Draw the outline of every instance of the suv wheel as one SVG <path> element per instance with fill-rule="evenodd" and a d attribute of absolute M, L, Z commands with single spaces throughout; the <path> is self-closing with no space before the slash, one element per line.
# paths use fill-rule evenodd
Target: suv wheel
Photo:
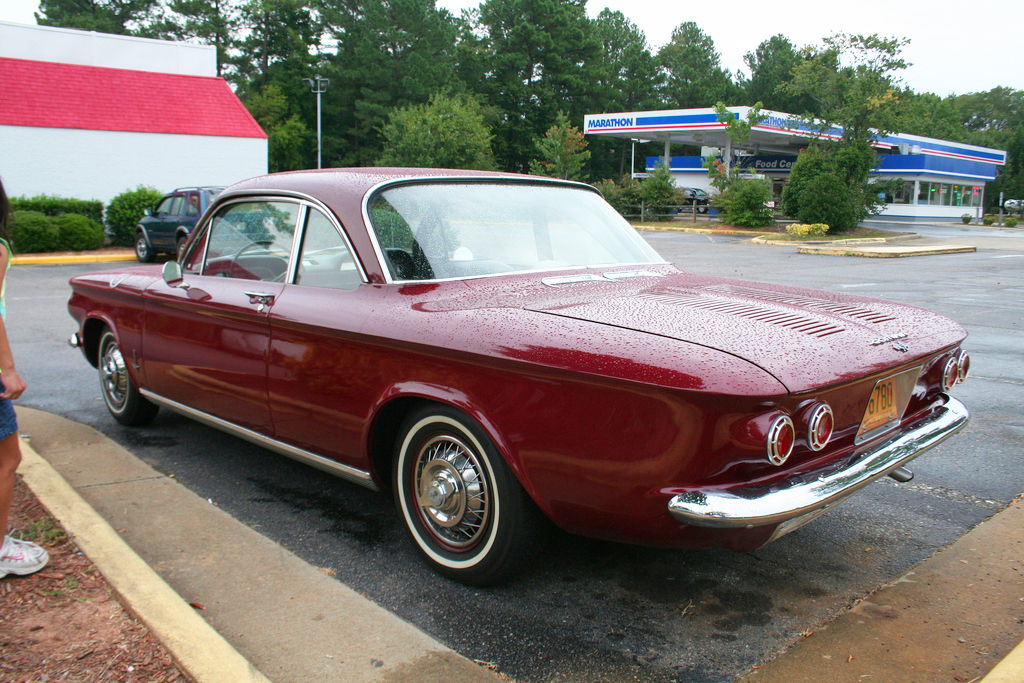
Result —
<path fill-rule="evenodd" d="M 146 238 L 145 234 L 140 231 L 136 235 L 134 243 L 134 248 L 136 256 L 139 262 L 146 263 L 152 263 L 155 257 L 155 253 Z"/>

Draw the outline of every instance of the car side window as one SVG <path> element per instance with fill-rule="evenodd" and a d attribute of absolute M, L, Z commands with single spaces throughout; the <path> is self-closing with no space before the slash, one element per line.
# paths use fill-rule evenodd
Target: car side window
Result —
<path fill-rule="evenodd" d="M 187 196 L 187 202 L 186 215 L 192 217 L 200 215 L 200 197 L 198 192 L 189 192 Z"/>
<path fill-rule="evenodd" d="M 295 281 L 296 284 L 337 289 L 354 289 L 362 283 L 362 277 L 351 252 L 344 239 L 335 226 L 320 210 L 309 208 Z"/>
<path fill-rule="evenodd" d="M 242 279 L 283 282 L 287 275 L 289 258 L 299 210 L 299 204 L 282 201 L 248 201 L 230 204 L 222 208 L 214 217 L 204 237 L 207 243 L 202 275 Z"/>
<path fill-rule="evenodd" d="M 153 213 L 154 216 L 163 216 L 168 214 L 170 210 L 174 197 L 173 196 L 169 197 L 166 197 L 160 202 L 156 208 Z"/>
<path fill-rule="evenodd" d="M 185 201 L 185 195 L 179 194 L 174 196 L 170 211 L 170 215 L 181 215 L 184 213 Z"/>

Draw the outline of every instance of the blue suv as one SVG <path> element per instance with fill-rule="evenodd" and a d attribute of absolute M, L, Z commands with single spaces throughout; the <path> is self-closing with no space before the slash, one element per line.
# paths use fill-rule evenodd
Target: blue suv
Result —
<path fill-rule="evenodd" d="M 151 263 L 159 252 L 180 255 L 190 233 L 215 196 L 225 188 L 219 187 L 194 187 L 177 189 L 163 197 L 154 209 L 147 209 L 146 214 L 140 221 L 137 227 L 134 243 L 136 257 L 141 263 Z"/>

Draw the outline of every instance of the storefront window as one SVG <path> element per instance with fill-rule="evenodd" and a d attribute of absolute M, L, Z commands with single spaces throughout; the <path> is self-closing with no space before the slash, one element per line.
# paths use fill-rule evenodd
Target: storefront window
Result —
<path fill-rule="evenodd" d="M 917 200 L 917 204 L 922 205 L 926 205 L 930 203 L 930 183 L 922 180 L 919 184 L 919 192 Z"/>
<path fill-rule="evenodd" d="M 887 204 L 910 204 L 914 193 L 914 183 L 904 181 L 901 186 L 897 188 L 893 194 L 887 194 L 885 198 Z"/>

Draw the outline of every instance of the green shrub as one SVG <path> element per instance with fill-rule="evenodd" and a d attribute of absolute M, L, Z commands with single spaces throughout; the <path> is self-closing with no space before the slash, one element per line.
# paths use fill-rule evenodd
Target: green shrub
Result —
<path fill-rule="evenodd" d="M 799 213 L 795 216 L 801 223 L 810 224 L 822 223 L 829 225 L 833 232 L 845 232 L 854 228 L 858 224 L 861 214 L 860 193 L 854 190 L 835 173 L 823 173 L 807 180 L 800 196 Z"/>
<path fill-rule="evenodd" d="M 104 245 L 105 235 L 102 226 L 97 222 L 79 214 L 64 214 L 53 219 L 58 230 L 60 238 L 60 249 L 64 250 L 79 251 L 97 249 Z"/>
<path fill-rule="evenodd" d="M 823 236 L 829 231 L 829 225 L 820 223 L 816 224 L 807 224 L 795 223 L 797 224 L 787 225 L 785 229 L 788 235 L 799 237 Z"/>
<path fill-rule="evenodd" d="M 79 214 L 85 216 L 98 223 L 103 221 L 103 203 L 97 200 L 85 200 L 45 195 L 39 195 L 32 197 L 15 197 L 10 200 L 13 210 L 35 211 L 50 216 L 58 216 L 64 214 Z"/>
<path fill-rule="evenodd" d="M 751 178 L 739 178 L 732 181 L 725 190 L 714 197 L 713 202 L 719 213 L 719 217 L 722 223 L 744 227 L 754 228 L 768 226 L 774 224 L 774 209 L 766 205 L 772 198 L 771 187 L 765 179 Z"/>
<path fill-rule="evenodd" d="M 635 208 L 641 204 L 642 200 L 640 194 L 641 183 L 630 177 L 625 177 L 621 185 L 609 179 L 602 180 L 594 185 L 601 192 L 607 202 L 621 213 L 635 213 Z"/>
<path fill-rule="evenodd" d="M 992 226 L 995 222 L 995 217 L 991 215 L 985 215 L 982 219 L 982 223 L 987 226 Z"/>
<path fill-rule="evenodd" d="M 1007 216 L 1004 221 L 1004 226 L 1011 228 L 1015 228 L 1018 224 L 1018 218 L 1013 216 Z"/>
<path fill-rule="evenodd" d="M 659 165 L 639 183 L 639 199 L 645 204 L 645 210 L 657 215 L 657 220 L 671 220 L 667 207 L 682 205 L 682 192 L 676 187 L 670 170 L 663 165 Z"/>
<path fill-rule="evenodd" d="M 966 213 L 961 215 L 961 219 L 963 224 L 967 225 L 971 223 L 972 219 L 972 215 Z"/>
<path fill-rule="evenodd" d="M 55 219 L 37 211 L 22 211 L 13 211 L 11 235 L 13 250 L 17 253 L 35 253 L 56 251 L 60 246 L 60 233 L 55 223 Z"/>
<path fill-rule="evenodd" d="M 106 212 L 106 223 L 113 244 L 120 246 L 132 246 L 137 225 L 145 214 L 145 210 L 154 208 L 163 195 L 154 188 L 140 185 L 134 190 L 125 191 L 112 199 L 108 205 Z"/>

